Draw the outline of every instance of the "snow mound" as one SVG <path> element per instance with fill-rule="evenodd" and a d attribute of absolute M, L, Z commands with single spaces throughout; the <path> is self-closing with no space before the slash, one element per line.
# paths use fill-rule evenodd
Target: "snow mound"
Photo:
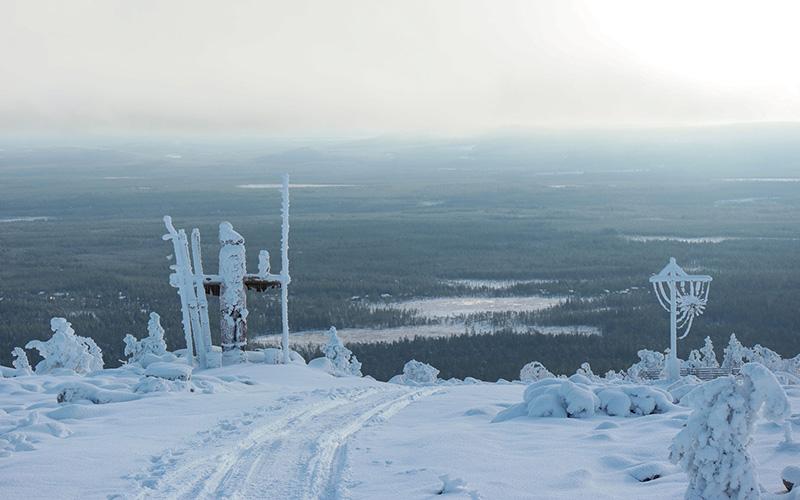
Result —
<path fill-rule="evenodd" d="M 599 413 L 614 417 L 640 416 L 671 411 L 675 408 L 670 395 L 666 392 L 654 387 L 635 385 L 623 385 L 585 382 L 589 379 L 583 375 L 574 375 L 568 379 L 545 379 L 529 385 L 525 390 L 522 403 L 510 407 L 498 413 L 493 422 L 499 422 L 526 415 L 532 417 L 587 418 Z"/>
<path fill-rule="evenodd" d="M 283 353 L 281 349 L 277 348 L 266 348 L 261 351 L 264 357 L 263 362 L 267 364 L 283 364 Z M 300 354 L 293 350 L 290 350 L 290 362 L 294 364 L 306 365 L 306 361 Z"/>
<path fill-rule="evenodd" d="M 629 468 L 626 472 L 635 479 L 640 482 L 646 482 L 658 479 L 672 473 L 672 468 L 665 464 L 658 462 L 647 462 Z"/>
<path fill-rule="evenodd" d="M 439 382 L 438 376 L 439 370 L 428 364 L 414 360 L 410 360 L 404 366 L 402 375 L 397 375 L 388 381 L 391 383 L 414 386 L 421 386 L 434 385 Z"/>
<path fill-rule="evenodd" d="M 183 381 L 187 381 L 191 379 L 192 372 L 192 368 L 185 364 L 175 363 L 157 362 L 149 365 L 145 371 L 145 375 L 148 377 L 154 377 L 174 381 L 178 380 Z"/>
<path fill-rule="evenodd" d="M 795 490 L 795 486 L 800 484 L 800 467 L 794 466 L 788 466 L 782 470 L 781 477 L 783 482 L 787 489 L 787 490 L 791 491 Z"/>

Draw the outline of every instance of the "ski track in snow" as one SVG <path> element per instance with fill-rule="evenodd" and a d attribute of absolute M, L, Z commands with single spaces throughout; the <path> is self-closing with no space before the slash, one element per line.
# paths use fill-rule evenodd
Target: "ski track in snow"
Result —
<path fill-rule="evenodd" d="M 347 497 L 347 481 L 346 446 L 349 438 L 363 427 L 385 421 L 414 401 L 440 390 L 436 388 L 413 388 L 399 386 L 387 388 L 374 387 L 322 390 L 285 396 L 270 406 L 256 408 L 235 418 L 221 420 L 214 428 L 198 433 L 188 446 L 175 450 L 169 449 L 151 459 L 152 464 L 144 473 L 128 476 L 136 482 L 133 492 L 109 498 L 231 498 L 236 499 L 259 498 L 337 499 Z"/>

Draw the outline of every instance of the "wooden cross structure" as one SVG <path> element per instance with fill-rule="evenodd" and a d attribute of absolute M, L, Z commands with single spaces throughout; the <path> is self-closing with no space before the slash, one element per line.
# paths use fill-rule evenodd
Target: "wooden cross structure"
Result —
<path fill-rule="evenodd" d="M 172 241 L 175 252 L 175 264 L 169 267 L 175 272 L 170 277 L 170 284 L 177 289 L 181 300 L 182 320 L 187 347 L 188 363 L 193 366 L 195 352 L 200 366 L 205 368 L 219 365 L 213 355 L 206 294 L 220 297 L 220 327 L 223 356 L 229 360 L 242 359 L 247 339 L 247 319 L 246 290 L 262 291 L 281 288 L 282 339 L 283 363 L 289 363 L 288 334 L 288 286 L 290 282 L 288 253 L 289 207 L 289 178 L 286 174 L 283 179 L 282 194 L 281 272 L 275 275 L 270 272 L 269 252 L 262 250 L 259 254 L 258 273 L 246 273 L 244 238 L 234 230 L 229 222 L 221 222 L 219 231 L 220 249 L 219 274 L 205 274 L 203 269 L 199 229 L 193 228 L 191 242 L 191 256 L 185 229 L 175 230 L 170 216 L 163 217 L 168 232 L 162 239 Z"/>

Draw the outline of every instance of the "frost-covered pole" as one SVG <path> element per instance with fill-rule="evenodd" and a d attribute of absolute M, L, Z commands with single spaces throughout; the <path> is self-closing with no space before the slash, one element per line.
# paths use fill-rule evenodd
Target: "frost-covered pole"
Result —
<path fill-rule="evenodd" d="M 205 277 L 202 263 L 201 242 L 199 229 L 193 228 L 191 238 L 191 250 L 194 273 L 194 277 L 193 281 L 195 294 L 197 298 L 198 306 L 199 331 L 195 335 L 196 350 L 202 367 L 208 368 L 207 354 L 211 351 L 212 344 L 208 312 L 208 305 L 203 282 Z"/>
<path fill-rule="evenodd" d="M 674 281 L 669 281 L 669 287 L 670 295 L 669 299 L 670 309 L 670 352 L 666 363 L 668 378 L 671 380 L 677 380 L 680 376 L 680 364 L 677 357 L 677 289 Z"/>
<path fill-rule="evenodd" d="M 280 276 L 281 286 L 282 339 L 283 363 L 287 365 L 290 361 L 289 346 L 288 296 L 288 289 L 291 279 L 289 273 L 289 259 L 288 254 L 289 244 L 288 240 L 289 236 L 289 174 L 283 175 L 282 194 L 282 223 L 281 246 L 281 272 Z"/>
<path fill-rule="evenodd" d="M 669 262 L 658 274 L 651 277 L 650 281 L 653 285 L 656 296 L 661 306 L 670 313 L 670 353 L 666 361 L 667 375 L 670 380 L 677 380 L 680 376 L 680 363 L 677 356 L 677 340 L 685 338 L 690 331 L 695 318 L 703 314 L 708 299 L 711 277 L 706 275 L 689 275 L 677 264 L 675 258 L 670 258 Z M 683 335 L 678 337 L 678 329 L 684 329 Z"/>
<path fill-rule="evenodd" d="M 244 284 L 246 272 L 245 241 L 243 237 L 235 231 L 229 222 L 222 222 L 219 227 L 220 252 L 219 257 L 220 301 L 220 317 L 222 348 L 226 352 L 242 349 L 246 345 L 247 322 L 248 311 L 246 305 L 246 289 Z"/>
<path fill-rule="evenodd" d="M 163 220 L 168 231 L 168 234 L 162 236 L 162 240 L 171 240 L 173 243 L 175 259 L 175 264 L 170 266 L 175 272 L 170 275 L 170 284 L 174 287 L 178 289 L 178 293 L 181 300 L 182 320 L 185 336 L 187 351 L 187 360 L 189 365 L 193 366 L 192 320 L 189 304 L 190 296 L 193 292 L 191 282 L 191 270 L 189 269 L 188 248 L 185 232 L 182 229 L 179 233 L 174 227 L 170 216 L 164 216 Z"/>

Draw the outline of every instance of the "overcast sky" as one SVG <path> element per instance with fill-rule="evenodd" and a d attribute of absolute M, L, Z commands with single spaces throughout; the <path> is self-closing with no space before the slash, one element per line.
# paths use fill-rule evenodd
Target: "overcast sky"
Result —
<path fill-rule="evenodd" d="M 688 1 L 458 0 L 180 1 L 158 0 L 0 0 L 0 132 L 52 132 L 261 133 L 278 135 L 420 133 L 449 134 L 472 133 L 506 127 L 664 125 L 751 121 L 800 121 L 800 1 Z"/>

